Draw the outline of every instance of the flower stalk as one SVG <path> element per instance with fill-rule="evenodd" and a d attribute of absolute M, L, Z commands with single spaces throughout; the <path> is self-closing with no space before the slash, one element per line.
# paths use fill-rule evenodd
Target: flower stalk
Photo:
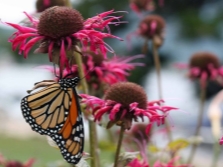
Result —
<path fill-rule="evenodd" d="M 119 138 L 117 147 L 115 155 L 115 158 L 114 167 L 118 167 L 119 156 L 120 152 L 123 139 L 125 128 L 125 126 L 121 125 Z"/>
<path fill-rule="evenodd" d="M 204 84 L 202 88 L 201 86 L 200 99 L 200 109 L 197 122 L 197 125 L 194 136 L 195 136 L 195 137 L 199 135 L 202 124 L 202 122 L 204 111 L 204 107 L 206 96 L 206 83 L 205 86 Z M 187 164 L 191 164 L 191 162 L 192 162 L 195 155 L 196 150 L 198 145 L 197 143 L 193 143 L 192 146 L 191 153 L 190 151 L 189 157 L 187 162 L 189 163 Z"/>
<path fill-rule="evenodd" d="M 153 50 L 152 48 L 153 52 L 153 56 L 155 64 L 156 72 L 157 76 L 157 80 L 158 88 L 159 99 L 163 99 L 162 91 L 161 78 L 161 66 L 158 52 L 159 44 L 158 46 L 155 40 L 156 40 L 155 36 L 153 39 Z M 167 136 L 170 142 L 171 140 L 172 142 L 172 135 L 170 130 L 170 126 L 167 120 L 166 119 L 165 124 L 167 132 Z"/>
<path fill-rule="evenodd" d="M 89 134 L 90 150 L 90 154 L 92 158 L 91 161 L 91 167 L 99 167 L 99 162 L 97 160 L 99 159 L 98 156 L 97 152 L 98 148 L 97 149 L 98 143 L 97 145 L 96 129 L 96 125 L 92 120 L 88 120 L 89 124 Z M 82 79 L 80 80 L 83 90 L 84 93 L 88 94 L 89 90 L 88 91 L 88 86 L 86 81 L 84 72 L 82 59 L 81 54 L 75 51 L 74 50 L 73 55 L 78 66 L 78 69 L 79 77 Z"/>

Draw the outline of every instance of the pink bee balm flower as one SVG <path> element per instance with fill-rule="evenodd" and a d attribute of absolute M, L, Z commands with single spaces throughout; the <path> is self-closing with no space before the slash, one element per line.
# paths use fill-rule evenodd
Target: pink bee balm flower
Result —
<path fill-rule="evenodd" d="M 100 19 L 104 21 L 98 23 L 97 27 L 94 21 L 96 20 L 95 17 L 91 18 L 86 21 L 84 21 L 81 15 L 77 10 L 67 7 L 62 7 L 56 6 L 46 9 L 41 15 L 39 20 L 34 20 L 30 15 L 26 14 L 33 26 L 32 28 L 16 24 L 5 22 L 7 24 L 18 30 L 12 36 L 9 40 L 12 44 L 13 51 L 18 47 L 19 53 L 24 55 L 26 59 L 30 50 L 35 44 L 40 43 L 39 48 L 34 52 L 41 53 L 48 53 L 50 62 L 51 61 L 57 64 L 62 68 L 63 68 L 65 64 L 68 68 L 70 62 L 72 62 L 68 60 L 72 60 L 73 54 L 67 54 L 68 50 L 80 52 L 77 48 L 78 41 L 81 43 L 83 48 L 90 46 L 91 51 L 97 52 L 99 49 L 105 58 L 107 51 L 114 53 L 114 52 L 110 46 L 104 42 L 104 38 L 115 38 L 121 40 L 122 39 L 109 33 L 105 33 L 94 29 L 99 27 L 102 29 L 108 26 L 112 21 L 118 18 L 114 16 L 107 16 L 115 12 L 113 10 L 99 14 Z"/>
<path fill-rule="evenodd" d="M 158 47 L 162 45 L 164 37 L 164 32 L 166 24 L 164 19 L 161 16 L 157 15 L 147 15 L 147 16 L 143 18 L 141 22 L 139 24 L 138 29 L 134 32 L 129 34 L 127 37 L 128 40 L 132 40 L 130 39 L 135 36 L 140 36 L 148 40 L 153 40 L 153 41 Z"/>
<path fill-rule="evenodd" d="M 130 7 L 133 11 L 139 15 L 140 15 L 141 11 L 153 11 L 155 9 L 154 5 L 153 0 L 130 0 Z"/>
<path fill-rule="evenodd" d="M 130 163 L 129 162 L 127 166 L 130 167 L 150 167 L 147 162 L 143 161 L 141 161 L 137 158 L 133 159 Z"/>
<path fill-rule="evenodd" d="M 123 126 L 126 129 L 130 129 L 132 124 L 132 120 L 137 121 L 140 117 L 143 121 L 146 116 L 150 121 L 147 127 L 147 131 L 149 131 L 153 123 L 157 123 L 159 125 L 163 124 L 168 113 L 171 110 L 177 109 L 177 108 L 166 106 L 160 104 L 164 102 L 162 100 L 158 101 L 150 102 L 147 101 L 147 97 L 145 92 L 142 87 L 134 83 L 128 82 L 121 82 L 113 85 L 106 91 L 105 95 L 105 99 L 100 99 L 96 97 L 84 94 L 80 95 L 82 99 L 81 103 L 85 104 L 89 110 L 92 109 L 95 121 L 101 121 L 102 117 L 108 115 L 109 119 L 107 126 L 108 129 L 115 124 L 119 126 Z"/>
<path fill-rule="evenodd" d="M 223 145 L 223 137 L 222 137 L 219 142 L 220 145 Z"/>
<path fill-rule="evenodd" d="M 104 59 L 102 53 L 96 54 L 92 52 L 86 52 L 85 56 L 84 57 L 84 66 L 86 73 L 90 72 L 89 73 L 86 77 L 89 83 L 93 83 L 96 87 L 95 88 L 99 87 L 102 84 L 106 84 L 111 85 L 121 81 L 126 81 L 128 76 L 130 75 L 130 71 L 134 69 L 135 69 L 136 66 L 141 66 L 145 65 L 142 63 L 130 62 L 132 61 L 140 58 L 144 58 L 144 56 L 143 55 L 139 55 L 128 57 L 118 57 L 116 56 L 109 59 Z"/>
<path fill-rule="evenodd" d="M 186 164 L 176 165 L 176 162 L 181 158 L 177 156 L 178 157 L 175 157 L 169 161 L 169 162 L 165 164 L 166 163 L 161 163 L 160 161 L 156 161 L 153 166 L 154 167 L 192 167 L 192 165 L 188 164 Z"/>
<path fill-rule="evenodd" d="M 0 154 L 0 166 L 3 165 L 1 166 L 8 167 L 32 167 L 35 161 L 34 159 L 30 159 L 26 162 L 24 163 L 18 162 L 20 161 L 10 160 L 6 160 L 4 156 Z"/>
<path fill-rule="evenodd" d="M 100 53 L 97 54 L 93 52 L 88 50 L 88 51 L 82 53 L 86 56 L 83 56 L 83 66 L 85 70 L 85 73 L 88 84 L 93 88 L 96 89 L 100 88 L 103 84 L 111 85 L 121 81 L 126 81 L 128 76 L 130 75 L 130 71 L 134 69 L 135 69 L 136 66 L 141 66 L 145 65 L 143 63 L 131 62 L 132 61 L 137 59 L 144 58 L 144 56 L 143 55 L 139 55 L 128 57 L 118 57 L 116 56 L 109 59 L 105 59 L 103 55 Z M 65 76 L 70 73 L 74 73 L 74 76 L 78 75 L 76 66 L 72 66 L 72 69 L 69 71 L 66 69 L 63 70 L 63 76 Z M 59 75 L 60 70 L 56 68 L 55 72 L 53 67 L 49 66 L 41 66 L 41 67 L 46 69 L 52 72 L 52 73 L 56 72 L 56 76 L 57 75 Z"/>
<path fill-rule="evenodd" d="M 207 81 L 210 80 L 214 80 L 218 82 L 222 80 L 223 78 L 223 67 L 221 67 L 220 62 L 218 58 L 215 54 L 208 52 L 197 52 L 192 55 L 189 61 L 189 63 L 188 65 L 180 63 L 176 64 L 176 67 L 181 69 L 185 69 L 187 68 L 189 69 L 188 76 L 189 78 L 194 79 L 199 79 L 202 87 L 205 87 Z"/>

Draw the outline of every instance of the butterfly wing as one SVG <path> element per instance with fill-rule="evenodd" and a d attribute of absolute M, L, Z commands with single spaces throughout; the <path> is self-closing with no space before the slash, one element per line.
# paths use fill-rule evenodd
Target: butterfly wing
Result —
<path fill-rule="evenodd" d="M 84 131 L 83 122 L 81 114 L 80 106 L 78 101 L 78 97 L 75 89 L 74 88 L 73 93 L 69 114 L 63 127 L 58 133 L 51 136 L 51 137 L 56 143 L 60 149 L 63 156 L 66 161 L 70 163 L 77 164 L 80 160 L 82 156 L 84 145 Z"/>
<path fill-rule="evenodd" d="M 72 88 L 69 88 L 65 90 L 62 90 L 59 84 L 55 82 L 55 83 L 52 84 L 39 91 L 29 95 L 25 97 L 21 100 L 21 107 L 22 113 L 27 123 L 29 123 L 32 129 L 42 135 L 51 135 L 56 133 L 60 131 L 62 128 L 66 120 L 69 113 L 71 98 L 72 100 Z"/>

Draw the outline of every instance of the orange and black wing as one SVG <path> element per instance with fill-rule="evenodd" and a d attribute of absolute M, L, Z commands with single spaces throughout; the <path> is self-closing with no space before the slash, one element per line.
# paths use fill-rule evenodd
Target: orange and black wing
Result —
<path fill-rule="evenodd" d="M 78 97 L 75 89 L 73 89 L 73 93 L 71 101 L 71 105 L 70 107 L 69 114 L 64 124 L 62 129 L 56 134 L 52 135 L 51 137 L 56 143 L 60 149 L 63 156 L 66 161 L 73 164 L 77 164 L 80 160 L 82 156 L 84 145 L 84 131 L 83 122 L 81 114 L 80 106 L 78 101 Z"/>
<path fill-rule="evenodd" d="M 65 90 L 61 88 L 60 84 L 59 84 L 55 82 L 49 86 L 46 87 L 39 91 L 29 95 L 25 97 L 21 100 L 21 107 L 22 113 L 27 123 L 29 123 L 32 129 L 42 135 L 50 135 L 50 136 L 59 132 L 62 128 L 68 116 L 70 108 L 73 92 L 72 88 L 69 88 Z"/>

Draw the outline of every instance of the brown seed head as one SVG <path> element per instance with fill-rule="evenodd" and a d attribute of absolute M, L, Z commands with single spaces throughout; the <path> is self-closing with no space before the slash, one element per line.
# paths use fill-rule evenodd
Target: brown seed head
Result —
<path fill-rule="evenodd" d="M 124 108 L 128 109 L 130 104 L 134 102 L 136 102 L 138 103 L 138 107 L 142 109 L 146 109 L 147 107 L 147 96 L 143 88 L 140 86 L 134 83 L 128 82 L 121 82 L 113 85 L 108 89 L 105 95 L 105 99 L 114 101 L 118 103 L 121 103 Z"/>
<path fill-rule="evenodd" d="M 70 1 L 68 0 L 37 0 L 36 2 L 36 6 L 37 12 L 42 12 L 48 8 L 55 6 L 66 6 L 71 7 Z"/>
<path fill-rule="evenodd" d="M 149 2 L 150 4 L 150 1 L 146 0 L 130 0 L 130 3 L 134 3 L 138 8 L 140 10 L 145 10 Z"/>
<path fill-rule="evenodd" d="M 197 67 L 201 70 L 204 71 L 204 70 L 208 72 L 209 71 L 208 66 L 208 65 L 212 64 L 214 68 L 218 68 L 220 67 L 220 63 L 218 58 L 215 54 L 208 52 L 198 52 L 194 54 L 193 54 L 190 59 L 189 64 L 190 68 Z"/>
<path fill-rule="evenodd" d="M 83 29 L 83 19 L 81 15 L 77 10 L 67 7 L 62 7 L 54 6 L 56 7 L 52 7 L 46 10 L 41 14 L 38 26 L 38 33 L 41 35 L 55 39 L 68 36 Z"/>
<path fill-rule="evenodd" d="M 139 25 L 139 27 L 140 35 L 141 35 L 149 39 L 153 38 L 156 34 L 157 35 L 161 37 L 163 36 L 163 34 L 165 26 L 165 21 L 161 16 L 157 15 L 149 15 L 147 16 L 143 19 Z M 156 22 L 156 27 L 153 31 L 152 27 L 151 27 L 153 22 Z"/>

